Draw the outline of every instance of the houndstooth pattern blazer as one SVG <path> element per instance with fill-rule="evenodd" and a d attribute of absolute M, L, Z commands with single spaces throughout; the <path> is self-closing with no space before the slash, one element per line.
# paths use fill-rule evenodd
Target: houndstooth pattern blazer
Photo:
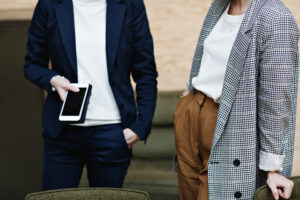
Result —
<path fill-rule="evenodd" d="M 209 192 L 209 199 L 214 200 L 249 199 L 253 199 L 256 188 L 266 183 L 266 173 L 258 169 L 259 157 L 259 151 L 280 155 L 286 155 L 285 159 L 282 174 L 287 177 L 291 176 L 293 157 L 298 77 L 298 46 L 299 34 L 297 25 L 290 11 L 284 6 L 280 0 L 253 0 L 245 15 L 239 32 L 235 42 L 228 62 L 219 110 L 217 123 L 208 166 Z M 193 91 L 192 78 L 198 75 L 203 52 L 203 43 L 231 0 L 215 0 L 207 14 L 200 36 L 193 61 L 189 83 L 190 90 Z"/>

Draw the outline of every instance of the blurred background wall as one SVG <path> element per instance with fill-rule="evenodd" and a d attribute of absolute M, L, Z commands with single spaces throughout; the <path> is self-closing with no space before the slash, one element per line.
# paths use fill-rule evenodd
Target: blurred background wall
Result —
<path fill-rule="evenodd" d="M 146 146 L 141 143 L 136 145 L 134 149 L 134 157 L 125 183 L 125 187 L 142 189 L 148 191 L 154 199 L 178 199 L 176 175 L 173 171 L 173 160 L 175 151 L 172 124 L 172 115 L 181 92 L 186 88 L 185 84 L 188 78 L 194 52 L 204 18 L 212 0 L 145 0 L 147 11 L 154 40 L 156 60 L 159 73 L 159 90 L 158 103 L 153 125 L 152 134 Z M 37 0 L 0 0 L 0 81 L 2 88 L 0 101 L 1 109 L 0 122 L 1 126 L 0 133 L 0 199 L 22 199 L 26 193 L 40 190 L 42 162 L 42 148 L 40 119 L 42 110 L 43 93 L 23 78 L 23 66 L 25 53 L 26 33 L 33 10 Z M 296 146 L 293 175 L 300 175 L 300 117 L 299 108 L 297 114 Z M 293 13 L 298 23 L 300 23 L 300 0 L 282 0 Z M 89 186 L 84 172 L 80 186 Z"/>

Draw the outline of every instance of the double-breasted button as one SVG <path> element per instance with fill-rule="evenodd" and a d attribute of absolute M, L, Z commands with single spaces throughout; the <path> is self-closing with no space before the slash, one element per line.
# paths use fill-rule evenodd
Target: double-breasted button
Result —
<path fill-rule="evenodd" d="M 120 105 L 120 109 L 123 109 L 124 108 L 124 104 L 122 102 Z"/>
<path fill-rule="evenodd" d="M 233 161 L 233 165 L 237 167 L 240 166 L 240 160 L 236 159 Z"/>
<path fill-rule="evenodd" d="M 239 191 L 234 193 L 234 197 L 238 199 L 242 197 L 241 191 L 240 193 Z"/>
<path fill-rule="evenodd" d="M 114 88 L 115 84 L 112 80 L 111 85 L 112 88 L 113 86 Z"/>

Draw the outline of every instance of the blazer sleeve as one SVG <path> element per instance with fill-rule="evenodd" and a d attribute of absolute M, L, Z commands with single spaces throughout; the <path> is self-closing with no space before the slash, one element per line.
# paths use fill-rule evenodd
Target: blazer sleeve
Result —
<path fill-rule="evenodd" d="M 265 33 L 264 43 L 262 46 L 262 52 L 260 60 L 258 90 L 258 127 L 260 142 L 260 154 L 259 169 L 266 171 L 281 171 L 283 167 L 285 147 L 285 143 L 288 142 L 288 134 L 292 134 L 292 130 L 289 128 L 294 126 L 295 105 L 297 100 L 298 59 L 298 46 L 299 34 L 297 25 L 294 19 L 291 15 L 281 15 L 275 19 L 273 19 Z"/>
<path fill-rule="evenodd" d="M 48 16 L 47 7 L 44 0 L 39 0 L 35 9 L 31 23 L 28 31 L 27 54 L 26 54 L 24 70 L 25 77 L 35 84 L 39 87 L 46 90 L 51 91 L 51 86 L 50 81 L 52 77 L 59 74 L 53 70 L 49 69 L 49 54 L 47 42 L 47 36 L 46 32 L 47 28 L 47 20 Z"/>
<path fill-rule="evenodd" d="M 138 112 L 137 117 L 134 123 L 128 127 L 137 134 L 145 141 L 150 132 L 153 117 L 156 104 L 157 92 L 157 74 L 155 61 L 154 57 L 153 46 L 153 42 L 149 27 L 148 21 L 144 4 L 142 0 L 135 0 L 134 17 L 133 27 L 134 31 L 134 57 L 133 64 L 131 70 L 132 75 L 133 79 L 136 83 L 137 103 L 137 108 Z"/>

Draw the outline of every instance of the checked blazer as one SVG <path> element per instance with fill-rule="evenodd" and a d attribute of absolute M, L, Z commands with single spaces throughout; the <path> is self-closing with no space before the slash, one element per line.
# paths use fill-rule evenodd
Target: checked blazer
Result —
<path fill-rule="evenodd" d="M 293 157 L 298 77 L 298 47 L 299 33 L 297 25 L 290 11 L 284 6 L 280 0 L 253 0 L 245 15 L 239 32 L 231 52 L 227 66 L 215 132 L 208 167 L 209 193 L 209 200 L 253 199 L 256 188 L 265 183 L 267 174 L 259 169 L 259 151 L 279 155 L 285 155 L 284 165 L 281 173 L 287 177 L 291 176 Z M 189 83 L 190 91 L 194 91 L 191 79 L 198 75 L 203 52 L 203 43 L 230 2 L 230 0 L 215 0 L 209 10 L 203 25 L 193 61 Z"/>

